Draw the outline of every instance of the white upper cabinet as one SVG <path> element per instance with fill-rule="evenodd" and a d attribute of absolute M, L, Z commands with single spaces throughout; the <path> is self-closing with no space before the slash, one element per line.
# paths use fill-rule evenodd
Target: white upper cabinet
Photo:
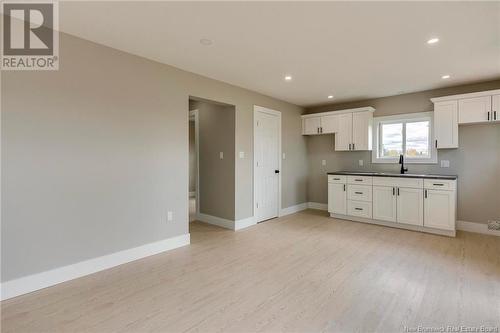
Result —
<path fill-rule="evenodd" d="M 305 135 L 320 134 L 321 121 L 321 117 L 310 117 L 308 118 L 303 118 L 303 134 Z"/>
<path fill-rule="evenodd" d="M 461 124 L 480 123 L 489 121 L 493 118 L 491 112 L 491 96 L 480 96 L 482 97 L 467 98 L 458 100 L 458 123 Z"/>
<path fill-rule="evenodd" d="M 438 102 L 434 104 L 434 127 L 436 143 L 435 144 L 436 148 L 458 148 L 458 101 L 444 101 L 442 102 Z"/>
<path fill-rule="evenodd" d="M 335 111 L 302 116 L 303 134 L 304 135 L 335 134 L 335 150 L 339 151 L 368 150 L 372 150 L 372 137 L 373 115 L 374 109 L 371 107 L 363 107 L 363 108 Z"/>
<path fill-rule="evenodd" d="M 353 120 L 352 113 L 345 113 L 347 114 L 342 114 L 338 116 L 338 131 L 335 135 L 335 151 L 346 151 L 351 150 L 352 128 Z"/>
<path fill-rule="evenodd" d="M 329 134 L 337 132 L 338 130 L 339 115 L 327 115 L 321 117 L 321 133 L 324 134 Z"/>
<path fill-rule="evenodd" d="M 496 122 L 500 121 L 500 94 L 498 94 L 492 96 L 492 121 Z"/>
<path fill-rule="evenodd" d="M 430 99 L 434 104 L 434 128 L 437 148 L 458 148 L 458 125 L 485 123 L 495 123 L 500 122 L 500 90 L 492 90 L 488 91 L 478 92 L 473 93 L 432 98 Z"/>
<path fill-rule="evenodd" d="M 352 150 L 372 150 L 372 135 L 373 113 L 370 111 L 363 112 L 352 113 Z"/>

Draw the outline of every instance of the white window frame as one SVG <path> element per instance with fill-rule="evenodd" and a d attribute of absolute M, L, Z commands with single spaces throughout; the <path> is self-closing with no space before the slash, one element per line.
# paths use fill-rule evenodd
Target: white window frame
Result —
<path fill-rule="evenodd" d="M 437 164 L 438 159 L 437 150 L 434 144 L 435 140 L 433 116 L 433 112 L 421 112 L 419 113 L 413 113 L 379 117 L 374 117 L 373 122 L 373 140 L 372 159 L 372 163 L 376 163 L 395 164 L 399 162 L 399 157 L 380 157 L 379 153 L 380 149 L 380 128 L 381 124 L 396 123 L 403 123 L 423 121 L 429 121 L 430 134 L 429 141 L 429 146 L 430 158 L 417 158 L 405 157 L 405 164 Z M 405 152 L 406 142 L 406 134 L 404 129 L 403 134 L 403 152 Z"/>

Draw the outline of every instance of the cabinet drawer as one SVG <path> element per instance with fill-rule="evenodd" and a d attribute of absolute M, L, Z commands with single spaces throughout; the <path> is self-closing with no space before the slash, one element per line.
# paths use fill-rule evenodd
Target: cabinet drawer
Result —
<path fill-rule="evenodd" d="M 427 189 L 448 190 L 455 190 L 456 188 L 456 181 L 452 180 L 448 180 L 430 179 L 424 179 L 424 188 Z"/>
<path fill-rule="evenodd" d="M 347 176 L 343 175 L 328 175 L 328 182 L 331 183 L 340 183 L 345 184 L 347 179 Z"/>
<path fill-rule="evenodd" d="M 373 185 L 380 186 L 398 187 L 417 188 L 422 188 L 423 186 L 423 179 L 417 178 L 413 178 L 391 177 L 374 177 L 373 180 Z"/>
<path fill-rule="evenodd" d="M 372 218 L 372 203 L 363 201 L 348 200 L 347 205 L 347 215 L 362 217 L 367 218 Z"/>
<path fill-rule="evenodd" d="M 372 186 L 370 185 L 355 185 L 349 184 L 348 187 L 348 199 L 350 200 L 367 201 L 371 202 L 372 200 Z"/>
<path fill-rule="evenodd" d="M 355 184 L 372 185 L 372 177 L 370 176 L 348 176 L 347 179 L 347 183 L 350 184 Z"/>

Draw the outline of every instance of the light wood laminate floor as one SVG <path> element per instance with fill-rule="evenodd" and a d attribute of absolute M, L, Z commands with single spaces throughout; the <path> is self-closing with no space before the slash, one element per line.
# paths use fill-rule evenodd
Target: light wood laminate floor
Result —
<path fill-rule="evenodd" d="M 500 326 L 500 237 L 459 232 L 457 238 L 452 238 L 328 218 L 324 212 L 308 210 L 235 232 L 196 222 L 191 224 L 191 245 L 137 261 L 10 300 L 2 302 L 2 332 L 282 332 L 404 332 L 404 327 L 456 325 L 477 326 Z"/>

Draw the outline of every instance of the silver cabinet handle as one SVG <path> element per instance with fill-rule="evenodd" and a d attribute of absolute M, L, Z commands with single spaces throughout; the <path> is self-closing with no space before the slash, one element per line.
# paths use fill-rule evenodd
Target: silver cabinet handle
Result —
<path fill-rule="evenodd" d="M 400 193 L 399 188 L 397 188 L 397 194 L 399 197 Z"/>
<path fill-rule="evenodd" d="M 395 188 L 393 186 L 392 191 L 393 189 L 392 193 L 393 191 L 393 197 L 395 194 Z"/>
<path fill-rule="evenodd" d="M 352 150 L 355 150 L 355 143 L 353 143 L 352 146 Z"/>
<path fill-rule="evenodd" d="M 433 183 L 434 186 L 444 186 L 444 184 L 442 183 Z"/>
<path fill-rule="evenodd" d="M 335 180 L 340 180 L 340 178 L 332 178 Z"/>
<path fill-rule="evenodd" d="M 364 209 L 356 207 L 355 210 L 361 211 Z"/>
<path fill-rule="evenodd" d="M 355 192 L 355 194 L 363 194 L 363 192 Z"/>
<path fill-rule="evenodd" d="M 355 179 L 355 181 L 359 182 L 363 181 L 363 179 Z"/>
<path fill-rule="evenodd" d="M 490 118 L 490 113 L 488 110 L 487 115 L 487 119 L 489 122 Z"/>
<path fill-rule="evenodd" d="M 346 191 L 346 185 L 344 183 L 343 187 L 343 191 Z"/>
<path fill-rule="evenodd" d="M 424 198 L 427 198 L 427 189 L 425 189 L 424 192 Z"/>

